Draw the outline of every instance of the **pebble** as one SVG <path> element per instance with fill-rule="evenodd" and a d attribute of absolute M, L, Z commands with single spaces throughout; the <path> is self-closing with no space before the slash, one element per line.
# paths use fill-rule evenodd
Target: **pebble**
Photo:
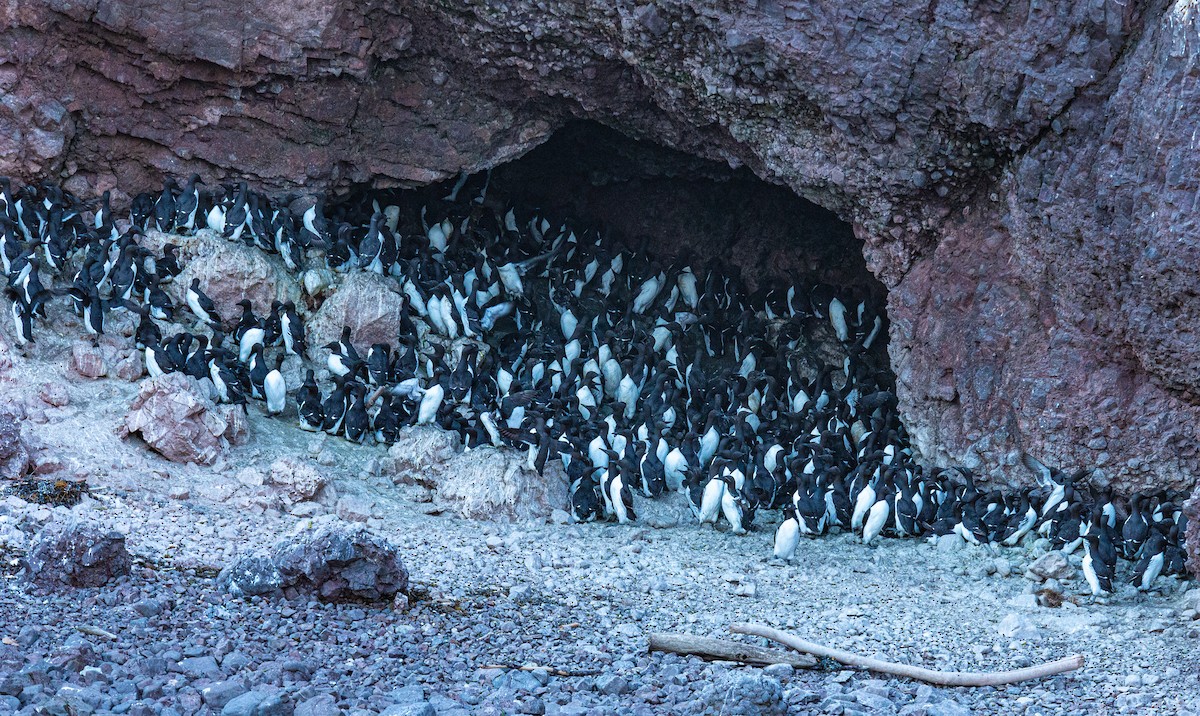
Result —
<path fill-rule="evenodd" d="M 163 610 L 163 606 L 157 599 L 147 598 L 134 603 L 131 607 L 133 611 L 140 615 L 147 618 L 159 615 Z"/>
<path fill-rule="evenodd" d="M 770 677 L 782 680 L 788 679 L 793 676 L 795 670 L 791 664 L 782 663 L 780 664 L 772 664 L 762 669 L 763 674 Z"/>
<path fill-rule="evenodd" d="M 606 695 L 620 695 L 628 692 L 629 688 L 628 682 L 621 675 L 609 674 L 600 675 L 596 680 L 596 686 L 597 690 Z"/>
<path fill-rule="evenodd" d="M 1040 631 L 1024 616 L 1014 613 L 1010 613 L 1001 620 L 998 629 L 999 635 L 1019 640 L 1035 640 L 1040 639 Z"/>
<path fill-rule="evenodd" d="M 260 703 L 266 700 L 268 694 L 258 691 L 248 691 L 229 700 L 220 711 L 221 716 L 255 716 L 256 710 Z"/>
<path fill-rule="evenodd" d="M 298 704 L 294 711 L 293 716 L 338 716 L 341 712 L 334 697 L 328 694 L 320 694 L 320 695 L 310 698 Z"/>
<path fill-rule="evenodd" d="M 1056 550 L 1044 554 L 1029 566 L 1028 573 L 1032 573 L 1035 578 L 1039 577 L 1043 579 L 1067 579 L 1073 576 L 1075 572 L 1064 553 Z"/>
<path fill-rule="evenodd" d="M 183 673 L 193 678 L 206 678 L 210 679 L 219 677 L 221 672 L 215 658 L 208 656 L 198 656 L 194 657 L 186 658 L 179 662 L 179 666 Z"/>
<path fill-rule="evenodd" d="M 388 707 L 380 713 L 380 716 L 438 716 L 437 711 L 431 703 L 423 701 L 418 703 L 399 704 Z"/>

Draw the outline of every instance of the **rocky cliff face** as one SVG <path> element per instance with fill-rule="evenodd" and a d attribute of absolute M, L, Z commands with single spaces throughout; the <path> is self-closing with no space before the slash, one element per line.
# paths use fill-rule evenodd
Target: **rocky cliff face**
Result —
<path fill-rule="evenodd" d="M 1181 490 L 1195 482 L 1199 422 L 1200 247 L 1194 219 L 1200 171 L 1192 133 L 1200 121 L 1195 72 L 1200 24 L 1190 3 L 1099 0 L 1078 3 L 848 2 L 491 2 L 350 3 L 339 0 L 213 1 L 200 6 L 121 0 L 55 0 L 8 3 L 0 12 L 0 173 L 27 179 L 54 175 L 76 191 L 149 186 L 166 173 L 240 176 L 275 189 L 424 183 L 506 161 L 538 145 L 570 119 L 587 118 L 691 154 L 749 168 L 852 221 L 869 265 L 889 290 L 893 358 L 906 420 L 926 457 L 962 462 L 1011 481 L 1028 480 L 1017 460 L 1021 449 L 1060 465 L 1092 463 L 1127 490 L 1153 484 Z"/>

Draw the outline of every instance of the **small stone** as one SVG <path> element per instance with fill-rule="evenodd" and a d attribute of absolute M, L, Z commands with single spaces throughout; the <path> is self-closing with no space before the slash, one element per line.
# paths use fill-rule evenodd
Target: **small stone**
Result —
<path fill-rule="evenodd" d="M 388 699 L 395 704 L 400 704 L 419 703 L 425 701 L 425 689 L 419 685 L 411 685 L 394 690 L 388 694 Z"/>
<path fill-rule="evenodd" d="M 1046 553 L 1029 566 L 1029 571 L 1035 575 L 1044 579 L 1067 579 L 1074 576 L 1075 571 L 1071 566 L 1067 557 L 1063 552 L 1057 550 Z"/>
<path fill-rule="evenodd" d="M 144 360 L 141 355 L 137 353 L 133 353 L 120 360 L 115 366 L 114 373 L 118 378 L 131 382 L 135 382 L 141 379 L 145 374 L 145 367 Z"/>
<path fill-rule="evenodd" d="M 293 716 L 294 706 L 288 694 L 282 692 L 278 692 L 268 696 L 259 703 L 254 709 L 253 716 Z"/>
<path fill-rule="evenodd" d="M 942 535 L 937 538 L 937 543 L 936 547 L 938 552 L 946 553 L 959 550 L 963 544 L 962 538 L 956 533 L 949 533 L 951 534 Z"/>
<path fill-rule="evenodd" d="M 337 515 L 348 522 L 354 522 L 365 523 L 371 516 L 375 505 L 374 501 L 359 496 L 347 495 L 338 500 L 336 510 Z"/>
<path fill-rule="evenodd" d="M 941 701 L 941 702 L 925 704 L 924 707 L 926 716 L 971 716 L 971 711 L 954 700 Z"/>
<path fill-rule="evenodd" d="M 1018 595 L 1010 599 L 1008 603 L 1013 607 L 1022 608 L 1034 608 L 1040 605 L 1037 596 L 1031 593 L 1024 594 Z"/>
<path fill-rule="evenodd" d="M 712 706 L 719 706 L 719 714 L 733 716 L 786 716 L 788 709 L 780 682 L 773 678 L 760 674 L 751 674 L 735 672 L 725 677 L 713 687 L 705 690 L 704 699 Z"/>
<path fill-rule="evenodd" d="M 880 715 L 896 713 L 897 709 L 895 704 L 891 702 L 888 698 L 864 689 L 863 688 L 852 693 L 856 701 L 869 709 L 871 713 Z"/>
<path fill-rule="evenodd" d="M 328 694 L 321 694 L 297 704 L 293 716 L 337 716 L 342 712 L 338 709 L 335 698 Z"/>
<path fill-rule="evenodd" d="M 69 395 L 65 386 L 60 383 L 46 383 L 39 391 L 39 398 L 48 405 L 54 407 L 63 407 L 69 404 Z"/>
<path fill-rule="evenodd" d="M 220 711 L 221 716 L 254 716 L 259 705 L 267 698 L 268 694 L 258 691 L 249 691 L 235 697 L 228 701 Z"/>
<path fill-rule="evenodd" d="M 546 712 L 545 705 L 541 698 L 531 697 L 522 701 L 520 707 L 521 713 L 536 716 L 543 716 Z"/>
<path fill-rule="evenodd" d="M 160 614 L 163 610 L 163 605 L 158 599 L 146 598 L 134 603 L 131 607 L 133 611 L 141 616 L 149 618 Z"/>
<path fill-rule="evenodd" d="M 211 711 L 220 712 L 229 702 L 248 691 L 238 679 L 229 681 L 221 681 L 210 684 L 200 689 L 201 698 Z"/>
<path fill-rule="evenodd" d="M 792 677 L 794 673 L 794 667 L 790 664 L 783 663 L 779 664 L 773 664 L 763 668 L 763 674 L 770 677 L 782 680 Z"/>
<path fill-rule="evenodd" d="M 172 487 L 168 494 L 169 498 L 178 501 L 184 501 L 190 499 L 190 492 L 188 488 L 180 486 Z"/>
<path fill-rule="evenodd" d="M 550 522 L 553 524 L 560 525 L 569 524 L 571 521 L 571 515 L 564 510 L 555 508 L 550 515 Z"/>
<path fill-rule="evenodd" d="M 109 372 L 100 349 L 86 342 L 78 341 L 73 344 L 70 365 L 71 370 L 82 377 L 93 379 L 104 377 Z"/>
<path fill-rule="evenodd" d="M 1001 577 L 1009 577 L 1012 572 L 1012 567 L 1010 563 L 1007 559 L 1001 557 L 996 559 L 994 563 L 995 571 L 996 574 Z"/>
<path fill-rule="evenodd" d="M 998 628 L 999 635 L 1018 640 L 1036 640 L 1040 638 L 1040 631 L 1025 617 L 1015 613 L 1009 613 L 1001 622 Z"/>
<path fill-rule="evenodd" d="M 200 656 L 196 657 L 186 658 L 178 663 L 183 673 L 193 678 L 216 678 L 220 676 L 220 669 L 215 659 L 210 656 Z"/>
<path fill-rule="evenodd" d="M 532 594 L 532 590 L 530 586 L 526 584 L 521 584 L 519 585 L 515 585 L 509 589 L 509 599 L 515 602 L 521 602 L 528 601 Z"/>
<path fill-rule="evenodd" d="M 596 686 L 597 690 L 606 695 L 620 695 L 628 692 L 629 688 L 627 681 L 622 676 L 611 674 L 604 674 L 596 678 Z"/>
<path fill-rule="evenodd" d="M 437 712 L 431 703 L 427 702 L 420 702 L 418 703 L 399 704 L 388 707 L 380 713 L 380 716 L 437 716 Z"/>

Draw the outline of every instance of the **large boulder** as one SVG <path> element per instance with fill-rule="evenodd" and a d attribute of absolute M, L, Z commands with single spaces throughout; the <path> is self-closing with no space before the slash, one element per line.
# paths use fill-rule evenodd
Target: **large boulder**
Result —
<path fill-rule="evenodd" d="M 167 242 L 178 245 L 182 272 L 165 288 L 176 306 L 176 318 L 186 323 L 194 319 L 186 305 L 186 292 L 193 278 L 198 279 L 200 287 L 212 300 L 226 328 L 235 326 L 242 310 L 235 304 L 244 299 L 250 300 L 256 312 L 261 316 L 269 312 L 272 302 L 291 300 L 302 306 L 299 282 L 286 269 L 277 257 L 269 256 L 258 248 L 226 240 L 211 230 L 203 229 L 189 236 L 170 235 L 151 230 L 141 243 L 159 253 Z"/>
<path fill-rule="evenodd" d="M 290 590 L 312 593 L 323 601 L 363 600 L 374 601 L 389 599 L 408 588 L 408 574 L 402 564 L 396 547 L 361 524 L 352 524 L 331 517 L 318 519 L 310 529 L 302 529 L 280 540 L 269 548 L 244 555 L 221 571 L 217 581 L 234 596 L 278 595 Z"/>
<path fill-rule="evenodd" d="M 437 504 L 466 518 L 506 522 L 544 518 L 555 510 L 565 510 L 568 506 L 568 481 L 559 461 L 550 460 L 541 476 L 526 465 L 526 453 L 507 449 L 499 450 L 489 446 L 463 452 L 454 434 L 430 426 L 416 426 L 403 430 L 389 451 L 396 464 L 396 478 L 420 484 L 434 491 Z"/>
<path fill-rule="evenodd" d="M 309 351 L 312 356 L 317 356 L 322 346 L 339 338 L 344 326 L 351 327 L 351 342 L 363 355 L 373 343 L 395 344 L 399 331 L 403 299 L 395 280 L 364 271 L 354 271 L 342 277 L 343 281 L 323 303 L 307 324 Z"/>
<path fill-rule="evenodd" d="M 154 450 L 170 461 L 210 465 L 232 445 L 240 444 L 247 439 L 247 421 L 239 406 L 217 406 L 208 396 L 201 383 L 183 373 L 170 373 L 143 382 L 120 430 L 122 438 L 136 433 Z"/>
<path fill-rule="evenodd" d="M 125 535 L 77 520 L 52 521 L 35 536 L 24 565 L 24 579 L 40 588 L 55 589 L 103 586 L 112 579 L 130 572 L 131 560 L 125 545 Z"/>

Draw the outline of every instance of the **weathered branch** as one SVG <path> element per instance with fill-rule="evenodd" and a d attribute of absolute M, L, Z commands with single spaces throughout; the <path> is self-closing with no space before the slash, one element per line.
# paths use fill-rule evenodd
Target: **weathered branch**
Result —
<path fill-rule="evenodd" d="M 882 673 L 914 679 L 941 686 L 995 686 L 1048 677 L 1081 668 L 1084 664 L 1084 656 L 1076 654 L 1060 660 L 1013 671 L 988 673 L 958 672 L 944 672 L 913 666 L 888 662 L 813 643 L 764 625 L 740 623 L 730 626 L 731 632 L 763 637 L 804 653 L 831 659 L 845 665 Z"/>
<path fill-rule="evenodd" d="M 796 668 L 812 668 L 816 663 L 816 659 L 810 656 L 774 650 L 743 643 L 683 634 L 653 633 L 649 635 L 649 651 L 655 651 L 698 656 L 705 659 L 732 661 L 754 665 L 789 664 Z"/>

